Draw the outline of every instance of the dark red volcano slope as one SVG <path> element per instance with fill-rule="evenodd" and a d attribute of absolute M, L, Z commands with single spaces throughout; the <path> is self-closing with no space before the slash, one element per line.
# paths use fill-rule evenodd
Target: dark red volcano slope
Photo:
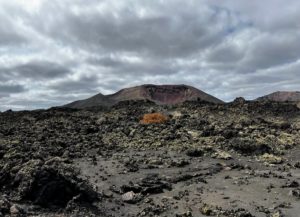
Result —
<path fill-rule="evenodd" d="M 267 100 L 281 102 L 289 101 L 292 102 L 300 102 L 300 92 L 296 91 L 292 92 L 293 91 L 278 91 L 265 96 L 260 97 L 256 100 L 262 101 L 260 100 Z"/>
<path fill-rule="evenodd" d="M 154 102 L 158 104 L 166 105 L 170 105 L 182 103 L 186 101 L 201 100 L 214 103 L 222 103 L 224 102 L 206 93 L 191 86 L 185 85 L 156 85 L 149 84 L 128 88 L 123 89 L 115 93 L 116 94 L 106 95 L 98 94 L 90 98 L 84 100 L 76 101 L 72 103 L 66 105 L 63 107 L 78 108 L 84 108 L 96 106 L 111 106 L 117 104 L 118 102 L 130 100 L 149 100 Z"/>

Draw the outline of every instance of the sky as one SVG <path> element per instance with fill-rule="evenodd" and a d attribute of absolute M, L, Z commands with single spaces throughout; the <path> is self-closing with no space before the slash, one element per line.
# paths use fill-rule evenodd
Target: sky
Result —
<path fill-rule="evenodd" d="M 300 90 L 300 1 L 296 0 L 183 0 L 50 0 L 0 0 L 0 111 L 46 108 L 65 104 L 72 101 L 89 97 L 98 93 L 110 94 L 122 88 L 144 84 L 184 84 L 191 85 L 225 101 L 230 101 L 239 96 L 251 99 L 279 90 L 293 91 Z"/>

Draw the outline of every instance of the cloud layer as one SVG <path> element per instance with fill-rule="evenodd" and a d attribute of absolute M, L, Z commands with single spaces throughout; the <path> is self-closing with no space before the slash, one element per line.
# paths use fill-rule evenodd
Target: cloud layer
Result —
<path fill-rule="evenodd" d="M 300 17 L 300 2 L 293 0 L 267 0 L 263 1 L 217 0 L 167 0 L 152 1 L 126 0 L 122 1 L 114 0 L 54 0 L 50 1 L 42 0 L 0 0 L 0 110 L 45 108 L 63 104 L 101 92 L 105 94 L 111 93 L 125 87 L 147 83 L 163 84 L 182 83 L 192 85 L 226 101 L 231 100 L 240 95 L 250 99 L 278 90 L 300 90 L 300 25 L 298 21 Z"/>

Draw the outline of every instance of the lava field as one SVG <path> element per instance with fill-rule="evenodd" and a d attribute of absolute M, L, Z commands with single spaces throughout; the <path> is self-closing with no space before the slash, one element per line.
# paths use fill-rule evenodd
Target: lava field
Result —
<path fill-rule="evenodd" d="M 201 101 L 169 106 L 157 105 L 147 101 L 134 101 L 122 102 L 110 108 L 97 107 L 86 109 L 53 108 L 46 110 L 24 111 L 8 111 L 0 113 L 0 216 L 104 216 L 128 217 L 143 216 L 190 217 L 194 216 L 265 217 L 299 217 L 300 203 L 300 111 L 295 104 L 282 102 L 248 101 L 240 98 L 231 103 L 221 104 L 208 103 Z M 158 113 L 167 117 L 158 123 L 149 123 L 141 121 L 144 115 Z"/>

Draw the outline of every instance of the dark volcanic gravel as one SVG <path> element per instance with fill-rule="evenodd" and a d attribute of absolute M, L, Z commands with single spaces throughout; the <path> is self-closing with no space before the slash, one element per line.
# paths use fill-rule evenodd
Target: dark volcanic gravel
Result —
<path fill-rule="evenodd" d="M 300 148 L 300 111 L 294 104 L 269 102 L 248 102 L 242 99 L 238 99 L 232 103 L 219 105 L 202 102 L 189 102 L 176 106 L 159 106 L 149 102 L 123 102 L 109 109 L 103 108 L 94 108 L 82 110 L 55 108 L 47 110 L 13 112 L 9 111 L 0 113 L 0 216 L 165 216 L 215 216 L 246 217 L 250 216 L 273 217 L 289 216 L 299 217 L 300 205 L 300 168 L 299 164 Z M 167 122 L 159 124 L 139 124 L 144 113 L 160 112 L 169 117 Z"/>

